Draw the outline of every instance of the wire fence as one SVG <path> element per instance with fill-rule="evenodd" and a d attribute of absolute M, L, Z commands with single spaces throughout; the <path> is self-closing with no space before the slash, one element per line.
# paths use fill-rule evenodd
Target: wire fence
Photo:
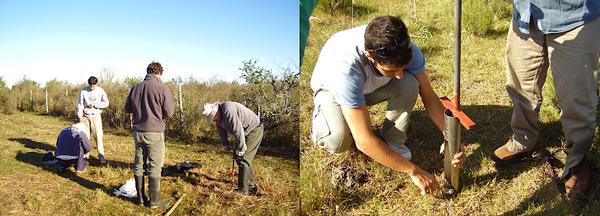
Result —
<path fill-rule="evenodd" d="M 297 131 L 298 125 L 297 116 L 293 118 L 289 117 L 297 115 L 297 104 L 290 104 L 290 100 L 299 100 L 297 96 L 297 88 L 290 88 L 283 92 L 275 92 L 267 86 L 271 84 L 241 84 L 229 82 L 217 82 L 211 83 L 190 81 L 188 82 L 166 82 L 165 84 L 171 91 L 173 102 L 176 108 L 174 116 L 165 120 L 166 126 L 165 134 L 171 139 L 198 142 L 217 142 L 217 137 L 213 128 L 205 119 L 202 114 L 203 104 L 218 101 L 236 101 L 244 104 L 260 116 L 267 129 L 264 143 L 272 145 L 298 146 Z M 46 115 L 59 116 L 76 121 L 77 117 L 76 110 L 80 92 L 84 85 L 73 85 L 65 83 L 61 83 L 56 85 L 48 84 L 43 88 L 38 85 L 15 85 L 10 91 L 9 97 L 16 111 L 29 112 Z M 103 129 L 119 134 L 129 134 L 132 130 L 132 117 L 124 112 L 124 106 L 131 84 L 121 82 L 101 81 L 97 85 L 106 92 L 110 102 L 108 107 L 102 110 Z M 262 113 L 267 112 L 267 117 Z"/>

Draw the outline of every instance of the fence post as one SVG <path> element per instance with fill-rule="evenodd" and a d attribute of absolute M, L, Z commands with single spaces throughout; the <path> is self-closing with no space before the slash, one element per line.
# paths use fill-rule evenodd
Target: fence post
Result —
<path fill-rule="evenodd" d="M 181 128 L 184 128 L 184 116 L 182 102 L 183 104 L 182 97 L 182 91 L 181 89 L 182 83 L 178 83 L 178 98 L 180 113 L 180 118 Z"/>
<path fill-rule="evenodd" d="M 30 89 L 30 111 L 33 111 L 34 104 L 33 103 L 33 98 L 32 89 Z"/>
<path fill-rule="evenodd" d="M 49 113 L 48 104 L 48 92 L 46 88 L 45 91 L 45 105 L 46 113 Z"/>
<path fill-rule="evenodd" d="M 66 87 L 65 90 L 66 106 L 66 110 L 70 110 L 70 105 L 71 107 L 70 101 L 68 95 L 69 97 L 68 90 L 70 88 Z M 68 114 L 68 111 L 67 112 Z"/>

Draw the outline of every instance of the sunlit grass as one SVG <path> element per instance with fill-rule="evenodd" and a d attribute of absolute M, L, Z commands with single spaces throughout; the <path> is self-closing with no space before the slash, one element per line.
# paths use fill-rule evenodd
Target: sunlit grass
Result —
<path fill-rule="evenodd" d="M 151 210 L 138 206 L 126 199 L 114 196 L 112 192 L 134 176 L 132 165 L 134 154 L 133 140 L 131 136 L 121 136 L 105 133 L 104 141 L 109 167 L 97 167 L 93 158 L 85 173 L 75 175 L 72 170 L 63 175 L 58 175 L 51 166 L 42 165 L 41 155 L 47 151 L 55 149 L 56 136 L 62 128 L 69 126 L 70 122 L 54 117 L 37 115 L 29 113 L 18 113 L 11 115 L 0 115 L 0 215 L 137 215 L 164 214 L 166 209 Z M 169 199 L 173 202 L 185 193 L 185 197 L 173 215 L 244 215 L 271 214 L 278 215 L 296 214 L 299 207 L 298 162 L 294 159 L 283 159 L 259 154 L 256 158 L 254 168 L 257 182 L 262 189 L 263 196 L 253 197 L 244 197 L 231 193 L 230 171 L 232 162 L 231 155 L 217 146 L 200 143 L 174 143 L 167 140 L 165 167 L 186 161 L 200 162 L 203 167 L 190 171 L 187 175 L 163 176 L 161 194 L 163 198 Z M 91 156 L 95 158 L 97 153 L 93 151 Z"/>

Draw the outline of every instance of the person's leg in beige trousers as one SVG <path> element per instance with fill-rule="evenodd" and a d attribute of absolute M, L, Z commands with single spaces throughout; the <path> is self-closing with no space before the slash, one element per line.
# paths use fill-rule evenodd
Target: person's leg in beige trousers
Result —
<path fill-rule="evenodd" d="M 547 70 L 550 65 L 552 70 L 553 82 L 558 103 L 561 109 L 560 120 L 566 140 L 565 147 L 567 158 L 562 178 L 566 177 L 570 170 L 581 162 L 590 148 L 595 128 L 596 118 L 595 113 L 598 100 L 596 91 L 598 82 L 597 78 L 598 60 L 600 49 L 600 41 L 598 37 L 600 33 L 600 18 L 567 32 L 543 35 L 538 32 L 535 26 L 531 25 L 529 34 L 522 34 L 513 23 L 509 31 L 506 48 L 506 57 L 507 67 L 506 74 L 507 80 L 506 87 L 513 104 L 513 111 L 511 125 L 513 132 L 512 142 L 508 142 L 506 146 L 509 151 L 532 151 L 539 137 L 537 117 L 542 101 L 542 88 L 546 79 Z"/>
<path fill-rule="evenodd" d="M 101 162 L 104 162 L 105 157 L 105 153 L 103 143 L 103 135 L 102 122 L 101 115 L 97 114 L 99 115 L 84 115 L 82 119 L 84 124 L 87 128 L 86 135 L 88 135 L 88 139 L 93 137 L 97 145 L 98 155 Z"/>

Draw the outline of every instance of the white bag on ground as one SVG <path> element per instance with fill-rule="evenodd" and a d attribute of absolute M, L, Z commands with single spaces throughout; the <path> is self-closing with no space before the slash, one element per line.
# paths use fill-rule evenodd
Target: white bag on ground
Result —
<path fill-rule="evenodd" d="M 130 178 L 132 179 L 127 180 L 125 184 L 120 187 L 119 190 L 115 190 L 114 193 L 117 196 L 122 196 L 130 198 L 136 197 L 137 193 L 135 185 L 135 181 L 134 178 Z"/>

